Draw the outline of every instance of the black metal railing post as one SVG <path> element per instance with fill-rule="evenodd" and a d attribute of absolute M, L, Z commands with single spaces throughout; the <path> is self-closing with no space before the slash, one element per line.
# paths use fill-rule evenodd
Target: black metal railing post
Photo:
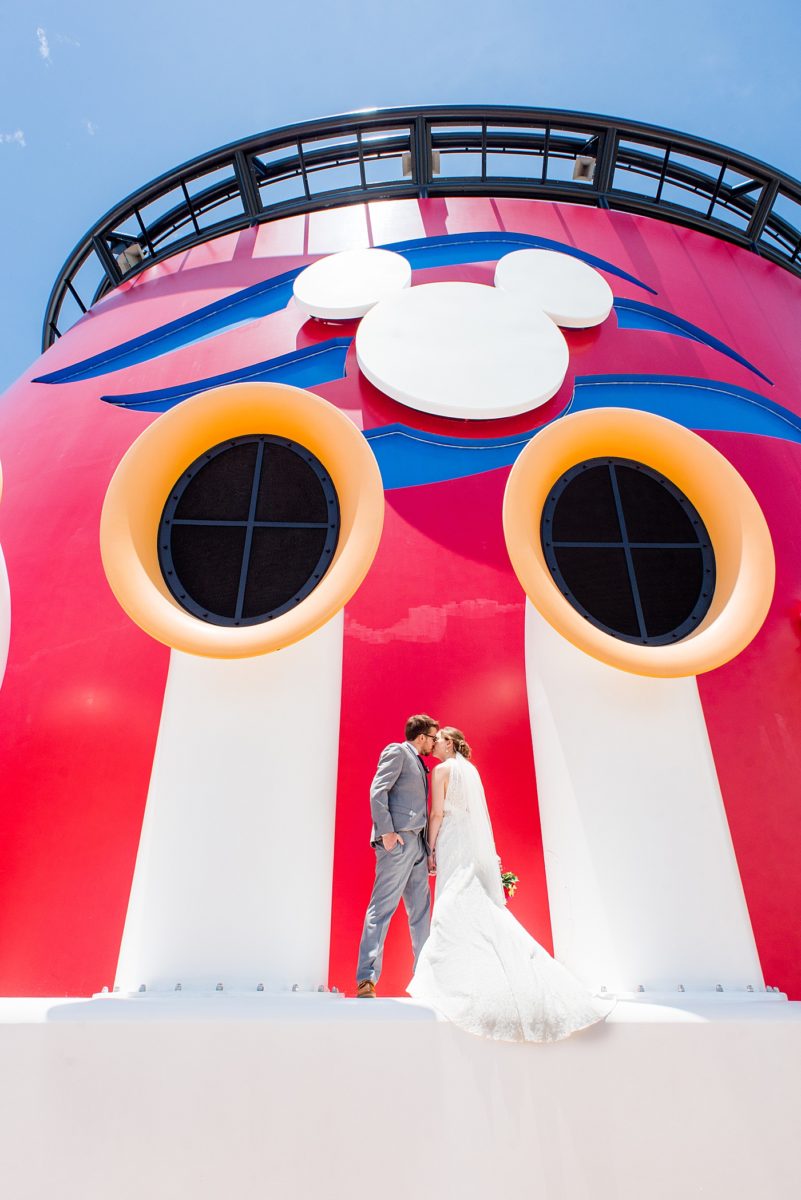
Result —
<path fill-rule="evenodd" d="M 608 206 L 608 194 L 612 186 L 617 146 L 617 134 L 615 128 L 609 128 L 601 135 L 594 179 L 594 184 L 599 204 L 604 207 Z"/>
<path fill-rule="evenodd" d="M 424 116 L 419 115 L 414 119 L 413 132 L 413 141 L 411 157 L 412 169 L 412 177 L 421 198 L 427 197 L 431 178 L 432 145 L 431 126 Z"/>
<path fill-rule="evenodd" d="M 92 236 L 92 245 L 108 280 L 112 287 L 116 286 L 121 282 L 122 274 L 116 260 L 103 236 L 96 234 Z"/>
<path fill-rule="evenodd" d="M 256 184 L 251 166 L 250 158 L 241 150 L 235 153 L 233 163 L 236 179 L 238 183 L 244 211 L 255 222 L 262 210 L 258 188 Z"/>
<path fill-rule="evenodd" d="M 755 205 L 754 210 L 746 231 L 746 235 L 752 247 L 756 248 L 779 191 L 779 182 L 776 178 L 768 181 Z"/>

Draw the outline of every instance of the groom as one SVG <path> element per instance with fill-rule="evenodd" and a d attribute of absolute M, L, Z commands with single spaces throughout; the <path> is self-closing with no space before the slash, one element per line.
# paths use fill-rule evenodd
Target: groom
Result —
<path fill-rule="evenodd" d="M 425 714 L 417 714 L 406 720 L 405 742 L 389 744 L 381 754 L 370 792 L 370 802 L 373 824 L 371 843 L 376 853 L 376 877 L 364 924 L 359 950 L 357 973 L 357 997 L 375 998 L 377 982 L 381 972 L 384 944 L 390 921 L 402 896 L 407 912 L 415 962 L 429 934 L 430 910 L 426 832 L 427 819 L 428 771 L 420 756 L 431 754 L 438 735 L 439 723 Z"/>

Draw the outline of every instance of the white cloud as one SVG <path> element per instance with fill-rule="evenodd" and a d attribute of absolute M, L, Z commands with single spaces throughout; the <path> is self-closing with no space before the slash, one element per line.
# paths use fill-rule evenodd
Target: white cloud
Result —
<path fill-rule="evenodd" d="M 56 33 L 55 38 L 58 43 L 77 48 L 79 48 L 81 44 L 79 40 L 71 35 L 59 33 Z"/>
<path fill-rule="evenodd" d="M 37 26 L 36 33 L 39 45 L 39 53 L 45 62 L 49 65 L 51 61 L 51 52 L 49 43 L 45 29 Z"/>
<path fill-rule="evenodd" d="M 7 144 L 15 143 L 23 149 L 26 145 L 25 136 L 20 128 L 13 132 L 0 132 L 0 143 Z"/>
<path fill-rule="evenodd" d="M 97 132 L 98 128 L 97 124 L 93 121 L 91 119 L 85 118 L 83 122 L 85 128 L 87 132 L 90 136 L 94 136 Z"/>

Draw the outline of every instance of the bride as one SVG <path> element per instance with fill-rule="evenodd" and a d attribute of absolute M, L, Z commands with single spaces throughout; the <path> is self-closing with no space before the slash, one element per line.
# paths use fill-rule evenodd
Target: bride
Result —
<path fill-rule="evenodd" d="M 429 832 L 430 868 L 436 870 L 435 902 L 430 935 L 420 954 L 408 992 L 413 998 L 430 1003 L 457 1025 L 474 1034 L 506 1041 L 556 1041 L 600 1021 L 608 1010 L 597 1009 L 586 990 L 529 935 L 507 909 L 481 777 L 469 759 L 471 753 L 462 733 L 453 727 L 441 728 L 433 753 L 441 761 L 432 774 Z"/>

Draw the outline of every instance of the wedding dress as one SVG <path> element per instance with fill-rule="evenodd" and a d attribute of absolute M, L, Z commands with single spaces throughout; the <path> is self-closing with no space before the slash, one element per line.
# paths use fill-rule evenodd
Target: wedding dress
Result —
<path fill-rule="evenodd" d="M 489 816 L 480 776 L 474 765 L 456 753 L 444 804 L 444 815 L 436 844 L 437 869 L 435 898 L 430 935 L 421 951 L 413 979 L 406 990 L 414 999 L 430 1003 L 455 1024 L 471 1033 L 500 1040 L 544 1042 L 562 1039 L 601 1020 L 609 1009 L 596 1004 L 578 981 L 540 946 L 507 910 Z"/>

